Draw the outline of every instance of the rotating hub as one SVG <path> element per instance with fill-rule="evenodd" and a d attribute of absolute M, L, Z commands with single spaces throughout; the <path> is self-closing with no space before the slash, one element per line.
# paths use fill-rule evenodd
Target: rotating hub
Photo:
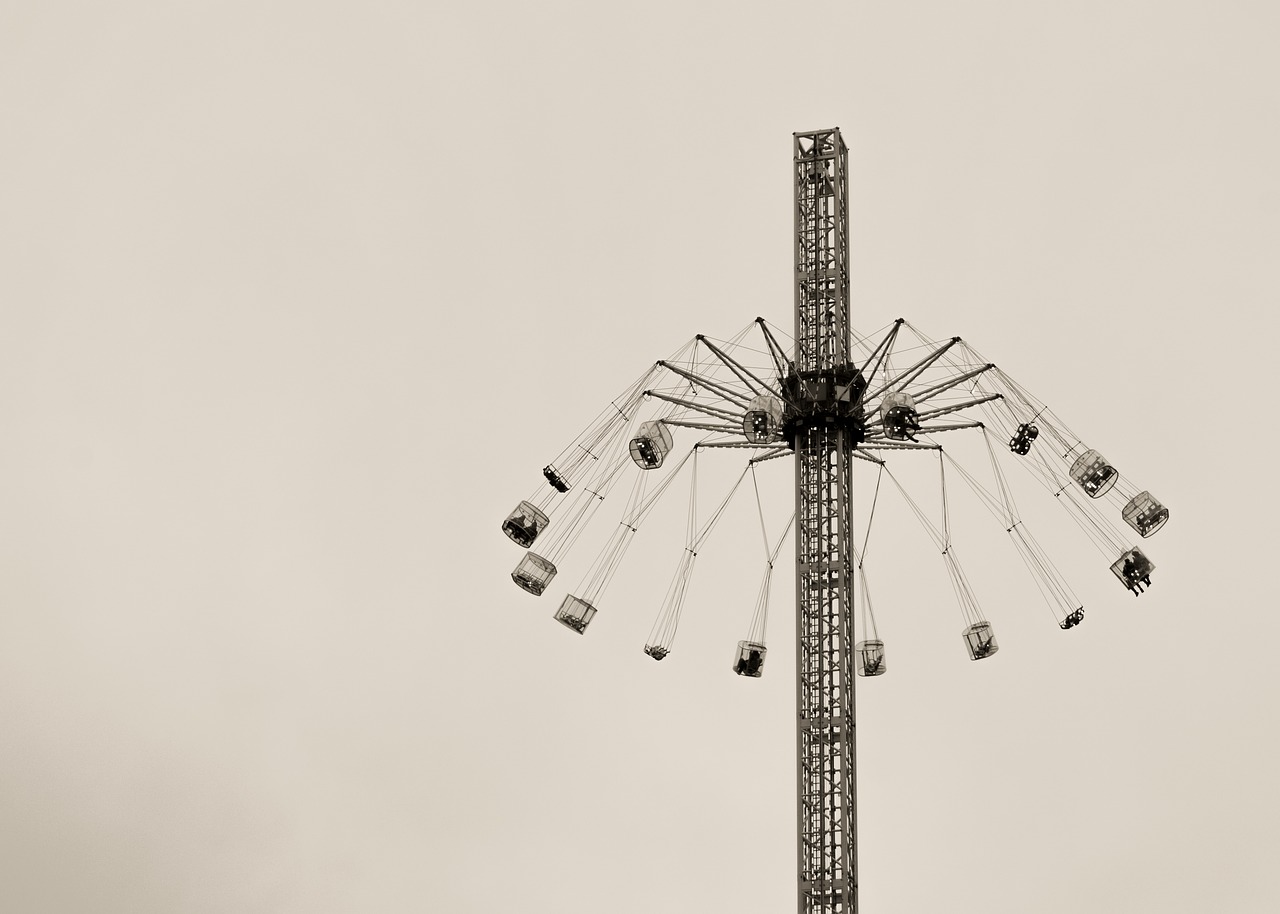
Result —
<path fill-rule="evenodd" d="M 867 389 L 867 382 L 858 368 L 851 365 L 830 368 L 792 372 L 783 381 L 783 392 L 788 403 L 782 418 L 781 433 L 793 449 L 798 435 L 809 428 L 822 425 L 841 427 L 849 430 L 854 444 L 864 442 L 866 435 L 866 420 L 863 399 Z"/>

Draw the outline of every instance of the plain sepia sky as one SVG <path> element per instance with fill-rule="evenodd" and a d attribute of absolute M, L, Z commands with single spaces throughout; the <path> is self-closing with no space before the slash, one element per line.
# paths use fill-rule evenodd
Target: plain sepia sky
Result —
<path fill-rule="evenodd" d="M 498 530 L 505 513 L 540 484 L 539 469 L 645 367 L 698 333 L 725 339 L 757 316 L 791 327 L 791 134 L 838 125 L 849 145 L 853 321 L 865 333 L 905 316 L 934 337 L 962 336 L 1048 404 L 1173 517 L 1145 546 L 1157 566 L 1151 590 L 1135 600 L 1054 504 L 1036 530 L 1086 604 L 1085 624 L 1063 633 L 1047 617 L 1018 560 L 978 506 L 955 509 L 967 568 L 1002 645 L 998 657 L 969 663 L 941 561 L 905 511 L 885 516 L 873 586 L 890 672 L 858 683 L 860 891 L 865 914 L 1202 914 L 1271 914 L 1280 908 L 1280 768 L 1274 391 L 1280 232 L 1280 7 L 1271 2 L 526 3 L 134 2 L 0 4 L 0 910 L 36 914 L 491 914 L 777 914 L 795 909 L 794 694 L 789 584 L 778 584 L 765 677 L 742 680 L 728 670 L 758 584 L 760 536 L 749 523 L 724 525 L 696 572 L 675 652 L 659 665 L 640 652 L 680 547 L 679 520 L 637 546 L 581 639 L 550 619 L 594 554 L 575 551 L 542 599 L 520 592 L 508 577 L 521 552 Z M 761 477 L 785 503 L 790 472 Z"/>

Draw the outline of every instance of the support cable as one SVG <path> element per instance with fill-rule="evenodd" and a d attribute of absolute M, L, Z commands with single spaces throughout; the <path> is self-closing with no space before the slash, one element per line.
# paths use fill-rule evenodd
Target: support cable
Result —
<path fill-rule="evenodd" d="M 629 546 L 642 523 L 696 451 L 692 448 L 650 494 L 646 494 L 648 473 L 641 473 L 634 486 L 624 516 L 588 569 L 579 587 L 577 596 L 584 601 L 595 605 L 615 575 Z"/>
<path fill-rule="evenodd" d="M 565 515 L 564 519 L 554 525 L 544 542 L 540 541 L 538 554 L 554 564 L 558 563 L 576 543 L 602 503 L 616 485 L 624 467 L 632 462 L 627 449 L 627 436 L 623 435 L 610 443 L 610 450 L 603 455 L 595 475 L 573 493 L 561 506 Z"/>
<path fill-rule="evenodd" d="M 995 496 L 949 454 L 943 455 L 952 468 L 958 473 L 987 509 L 1006 530 L 1015 549 L 1032 578 L 1049 612 L 1058 626 L 1064 628 L 1072 627 L 1083 619 L 1083 607 L 1059 570 L 1036 540 L 1018 513 L 1006 479 L 996 459 L 989 435 L 985 440 L 999 497 Z M 1070 619 L 1070 625 L 1065 624 Z"/>
<path fill-rule="evenodd" d="M 857 583 L 861 598 L 858 602 L 862 608 L 860 618 L 865 640 L 880 641 L 875 620 L 874 612 L 862 555 L 855 549 L 854 556 L 857 562 Z"/>
<path fill-rule="evenodd" d="M 628 427 L 645 391 L 661 372 L 659 364 L 654 363 L 620 394 L 547 465 L 543 472 L 549 482 L 556 479 L 569 490 L 582 482 L 582 478 L 590 472 L 589 467 L 609 450 L 608 443 Z M 673 359 L 683 358 L 697 346 L 695 337 L 671 355 Z M 544 487 L 540 487 L 539 496 L 548 495 Z M 551 493 L 558 491 L 553 481 Z"/>
<path fill-rule="evenodd" d="M 757 596 L 747 640 L 763 645 L 767 643 L 767 630 L 772 574 L 779 554 L 795 521 L 794 512 L 788 521 L 771 552 L 766 541 L 766 567 Z"/>
<path fill-rule="evenodd" d="M 716 525 L 751 468 L 749 462 L 729 492 L 716 509 L 699 529 L 696 514 L 697 494 L 697 469 L 695 456 L 694 472 L 691 486 L 685 548 L 680 558 L 663 602 L 655 619 L 645 646 L 645 653 L 657 660 L 663 659 L 670 653 L 677 631 L 683 605 L 699 550 Z"/>
<path fill-rule="evenodd" d="M 870 509 L 865 532 L 861 555 L 865 557 L 867 550 L 872 523 L 874 519 L 875 509 L 878 502 L 878 496 L 885 468 L 884 462 L 880 462 L 880 470 L 877 475 L 876 484 L 873 496 L 872 504 Z M 860 567 L 863 559 L 859 559 L 859 565 Z"/>
<path fill-rule="evenodd" d="M 879 640 L 867 578 L 864 565 L 869 545 L 869 540 L 885 466 L 881 463 L 866 526 L 862 548 L 853 547 L 853 553 L 856 564 L 858 588 L 861 594 L 861 600 L 855 593 L 855 602 L 861 606 L 860 618 L 863 632 L 869 634 L 868 640 Z"/>
<path fill-rule="evenodd" d="M 1110 562 L 1128 549 L 1127 543 L 1085 494 L 1080 492 L 1076 484 L 1053 466 L 1046 455 L 1033 449 L 1027 460 L 1019 461 L 1066 509 L 1072 520 L 1100 552 Z"/>
<path fill-rule="evenodd" d="M 1067 468 L 1085 446 L 1079 436 L 1073 431 L 1050 409 L 1004 372 L 998 372 L 994 380 L 1009 391 L 1007 398 L 1013 401 L 1007 410 L 1014 426 L 1023 422 L 1038 423 L 1038 427 L 1054 442 L 1054 447 Z M 1125 474 L 1120 474 L 1118 480 L 1102 498 L 1122 510 L 1143 490 L 1130 481 Z"/>
<path fill-rule="evenodd" d="M 894 483 L 925 530 L 940 551 L 959 606 L 967 625 L 985 621 L 972 589 L 960 565 L 954 546 L 950 543 L 949 532 L 942 532 L 932 523 L 887 466 L 885 472 Z M 946 517 L 945 498 L 944 493 L 944 530 L 949 531 L 949 522 Z"/>
<path fill-rule="evenodd" d="M 763 508 L 758 485 L 758 479 L 755 470 L 756 461 L 749 461 L 748 466 L 751 472 L 761 530 L 766 556 L 769 554 L 768 539 L 764 516 Z"/>

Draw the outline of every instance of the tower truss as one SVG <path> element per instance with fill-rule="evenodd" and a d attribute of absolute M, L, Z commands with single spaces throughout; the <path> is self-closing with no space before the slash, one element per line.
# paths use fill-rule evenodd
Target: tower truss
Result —
<path fill-rule="evenodd" d="M 795 239 L 795 367 L 788 386 L 792 401 L 790 427 L 796 455 L 796 718 L 798 850 L 798 911 L 802 914 L 843 914 L 857 911 L 855 718 L 853 654 L 852 453 L 861 424 L 861 395 L 867 386 L 850 360 L 847 185 L 847 149 L 837 129 L 794 135 Z"/>

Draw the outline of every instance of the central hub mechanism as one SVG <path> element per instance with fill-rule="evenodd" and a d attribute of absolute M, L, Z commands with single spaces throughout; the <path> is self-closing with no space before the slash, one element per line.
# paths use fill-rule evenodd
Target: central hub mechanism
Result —
<path fill-rule="evenodd" d="M 783 414 L 781 428 L 783 436 L 794 450 L 798 436 L 808 429 L 817 426 L 847 428 L 854 445 L 865 441 L 866 425 L 863 398 L 867 389 L 867 382 L 859 370 L 850 364 L 840 367 L 793 372 L 783 379 L 783 388 L 788 404 Z"/>

